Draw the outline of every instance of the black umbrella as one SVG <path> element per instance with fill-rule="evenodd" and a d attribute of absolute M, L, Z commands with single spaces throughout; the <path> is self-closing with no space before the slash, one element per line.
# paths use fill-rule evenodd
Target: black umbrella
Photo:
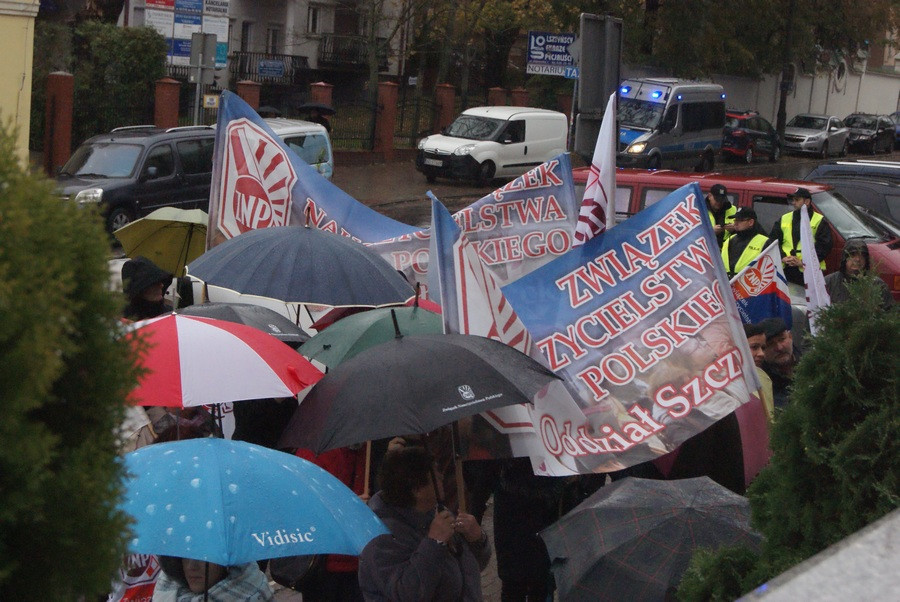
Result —
<path fill-rule="evenodd" d="M 177 311 L 182 314 L 223 320 L 251 326 L 268 333 L 283 342 L 295 347 L 309 340 L 310 336 L 286 317 L 271 309 L 256 304 L 212 302 L 188 306 Z"/>
<path fill-rule="evenodd" d="M 335 114 L 335 109 L 331 106 L 320 103 L 309 102 L 301 105 L 296 110 L 301 113 L 307 113 L 316 110 L 322 115 L 330 116 Z"/>
<path fill-rule="evenodd" d="M 216 246 L 189 264 L 188 273 L 210 285 L 223 287 L 239 293 L 280 300 L 286 303 L 376 307 L 401 303 L 414 295 L 414 290 L 404 278 L 376 253 L 365 246 L 346 237 L 309 227 L 283 226 L 248 231 Z"/>
<path fill-rule="evenodd" d="M 629 477 L 605 486 L 540 534 L 546 543 L 561 601 L 577 601 L 664 600 L 677 587 L 694 551 L 699 548 L 715 548 L 724 544 L 756 546 L 761 539 L 749 526 L 749 501 L 706 477 L 667 481 Z"/>
<path fill-rule="evenodd" d="M 271 106 L 262 106 L 257 109 L 257 113 L 262 117 L 280 117 L 282 114 L 281 110 Z"/>
<path fill-rule="evenodd" d="M 433 334 L 405 336 L 374 346 L 343 362 L 325 375 L 301 403 L 282 436 L 279 447 L 305 447 L 318 452 L 370 440 L 402 435 L 423 434 L 465 417 L 503 406 L 529 402 L 548 383 L 558 377 L 539 363 L 503 343 L 475 335 Z"/>

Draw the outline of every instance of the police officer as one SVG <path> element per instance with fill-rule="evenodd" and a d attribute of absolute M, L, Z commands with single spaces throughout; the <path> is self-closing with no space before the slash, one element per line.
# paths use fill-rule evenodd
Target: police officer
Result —
<path fill-rule="evenodd" d="M 729 279 L 739 272 L 759 256 L 768 243 L 769 239 L 758 224 L 756 212 L 748 207 L 741 207 L 734 215 L 733 234 L 724 241 L 721 254 Z"/>
<path fill-rule="evenodd" d="M 721 184 L 716 184 L 711 187 L 709 192 L 706 196 L 706 201 L 710 222 L 712 223 L 719 247 L 723 245 L 724 240 L 730 235 L 736 211 L 736 209 L 730 202 L 727 195 L 727 190 L 725 186 Z"/>
<path fill-rule="evenodd" d="M 815 252 L 822 268 L 825 269 L 825 258 L 831 250 L 833 244 L 830 226 L 821 214 L 812 211 L 811 202 L 811 194 L 808 189 L 800 187 L 793 193 L 788 195 L 788 199 L 794 210 L 784 215 L 773 227 L 770 238 L 778 241 L 784 267 L 785 276 L 788 282 L 803 286 L 804 282 L 802 270 L 802 252 L 800 238 L 800 210 L 805 205 L 809 214 L 809 220 L 814 239 Z"/>

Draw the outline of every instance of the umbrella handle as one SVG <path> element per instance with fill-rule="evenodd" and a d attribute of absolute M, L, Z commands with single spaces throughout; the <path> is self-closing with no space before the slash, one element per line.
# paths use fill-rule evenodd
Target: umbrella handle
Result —
<path fill-rule="evenodd" d="M 366 442 L 365 470 L 364 475 L 364 483 L 363 494 L 366 499 L 368 499 L 370 494 L 370 470 L 371 464 L 372 442 L 370 440 Z"/>
<path fill-rule="evenodd" d="M 462 463 L 460 451 L 460 439 L 458 422 L 454 421 L 451 425 L 451 439 L 453 451 L 454 465 L 457 493 L 458 512 L 467 512 L 467 505 Z"/>

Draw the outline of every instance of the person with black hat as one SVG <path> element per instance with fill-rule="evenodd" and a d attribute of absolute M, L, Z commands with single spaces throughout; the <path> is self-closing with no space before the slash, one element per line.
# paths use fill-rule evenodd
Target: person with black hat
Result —
<path fill-rule="evenodd" d="M 720 184 L 716 184 L 711 187 L 709 192 L 706 196 L 706 202 L 709 218 L 715 232 L 719 246 L 721 247 L 725 239 L 729 236 L 732 229 L 735 214 L 737 210 L 728 199 L 726 186 Z"/>
<path fill-rule="evenodd" d="M 779 221 L 774 224 L 770 238 L 778 241 L 783 263 L 785 276 L 788 281 L 800 286 L 804 286 L 802 258 L 802 251 L 800 239 L 800 211 L 803 206 L 807 207 L 810 224 L 814 239 L 815 253 L 820 262 L 821 269 L 825 269 L 825 258 L 831 250 L 833 245 L 830 226 L 821 214 L 813 211 L 811 205 L 811 194 L 809 190 L 799 186 L 796 191 L 788 195 L 788 201 L 793 205 L 793 211 L 783 215 Z"/>
<path fill-rule="evenodd" d="M 172 281 L 173 275 L 164 271 L 144 256 L 139 256 L 124 262 L 121 273 L 125 295 L 129 300 L 123 312 L 124 317 L 133 321 L 148 319 L 157 316 L 172 310 L 164 301 L 164 292 L 166 288 Z"/>
<path fill-rule="evenodd" d="M 723 242 L 721 254 L 729 280 L 756 259 L 768 244 L 769 239 L 758 224 L 756 212 L 752 209 L 747 207 L 742 207 L 734 214 L 733 233 Z"/>
<path fill-rule="evenodd" d="M 868 247 L 864 241 L 858 240 L 849 240 L 843 250 L 840 270 L 825 277 L 824 282 L 832 303 L 839 303 L 849 300 L 849 292 L 847 284 L 870 272 L 871 268 Z M 893 303 L 893 299 L 884 281 L 879 278 L 877 282 L 880 286 L 883 307 L 890 307 Z"/>
<path fill-rule="evenodd" d="M 765 357 L 762 367 L 772 380 L 773 398 L 775 407 L 784 407 L 789 401 L 789 387 L 793 378 L 793 370 L 799 359 L 799 351 L 795 348 L 791 331 L 783 319 L 779 318 L 769 318 L 759 323 L 765 331 L 766 337 Z"/>

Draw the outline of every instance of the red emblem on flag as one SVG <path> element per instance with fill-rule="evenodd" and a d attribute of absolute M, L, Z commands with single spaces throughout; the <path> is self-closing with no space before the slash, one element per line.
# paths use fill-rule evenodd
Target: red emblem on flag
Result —
<path fill-rule="evenodd" d="M 291 190 L 297 180 L 296 173 L 285 150 L 268 134 L 261 128 L 247 119 L 237 119 L 228 124 L 225 135 L 224 164 L 218 218 L 219 229 L 229 238 L 250 230 L 268 227 L 287 225 L 290 213 Z"/>
<path fill-rule="evenodd" d="M 745 298 L 757 296 L 763 292 L 768 286 L 774 282 L 776 271 L 776 267 L 771 258 L 767 255 L 761 255 L 756 265 L 750 267 L 744 272 L 743 277 L 734 283 L 735 290 L 742 295 L 738 298 Z"/>

